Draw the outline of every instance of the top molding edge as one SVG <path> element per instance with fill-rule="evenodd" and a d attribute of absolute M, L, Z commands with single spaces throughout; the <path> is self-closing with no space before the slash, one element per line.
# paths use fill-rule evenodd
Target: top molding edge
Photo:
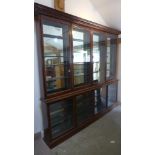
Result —
<path fill-rule="evenodd" d="M 121 34 L 121 31 L 105 26 L 88 20 L 82 18 L 66 13 L 62 12 L 52 8 L 36 3 L 34 3 L 34 16 L 43 15 L 53 17 L 55 17 L 59 19 L 63 19 L 69 22 L 76 23 L 74 24 L 79 24 L 85 26 L 91 25 L 89 26 L 96 29 L 98 29 L 105 32 L 110 33 L 117 35 Z"/>

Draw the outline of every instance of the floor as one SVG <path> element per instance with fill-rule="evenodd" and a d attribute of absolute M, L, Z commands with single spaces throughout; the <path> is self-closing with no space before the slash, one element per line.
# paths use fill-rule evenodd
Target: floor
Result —
<path fill-rule="evenodd" d="M 34 155 L 121 155 L 121 106 L 119 105 L 110 112 L 108 113 L 97 121 L 81 131 L 64 142 L 52 149 L 49 149 L 47 145 L 40 139 L 36 139 L 34 143 Z"/>

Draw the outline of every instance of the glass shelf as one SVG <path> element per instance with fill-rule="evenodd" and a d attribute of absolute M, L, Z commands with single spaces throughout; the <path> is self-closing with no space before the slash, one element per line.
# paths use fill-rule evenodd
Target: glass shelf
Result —
<path fill-rule="evenodd" d="M 72 99 L 69 99 L 67 100 L 56 102 L 55 103 L 50 105 L 50 116 L 52 132 L 52 138 L 54 138 L 62 134 L 66 131 L 73 127 L 73 106 Z"/>

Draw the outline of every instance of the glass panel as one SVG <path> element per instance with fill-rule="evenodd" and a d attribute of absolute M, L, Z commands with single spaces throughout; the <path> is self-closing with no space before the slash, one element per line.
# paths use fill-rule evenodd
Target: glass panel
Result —
<path fill-rule="evenodd" d="M 102 111 L 106 108 L 106 87 L 102 87 L 101 89 L 98 89 L 94 91 L 95 99 L 95 114 Z"/>
<path fill-rule="evenodd" d="M 63 39 L 52 38 L 44 37 L 44 55 L 47 56 L 63 56 Z"/>
<path fill-rule="evenodd" d="M 46 82 L 47 92 L 50 92 L 54 90 L 55 89 L 60 89 L 68 86 L 66 85 L 69 84 L 64 82 L 68 80 L 66 79 L 70 79 L 69 78 L 64 76 L 64 64 L 58 64 L 60 65 L 55 65 L 47 66 L 45 71 L 46 75 Z"/>
<path fill-rule="evenodd" d="M 54 138 L 60 135 L 69 129 L 73 127 L 73 105 L 72 100 L 69 100 L 65 101 L 60 101 L 50 105 L 50 115 L 52 131 L 52 138 Z"/>
<path fill-rule="evenodd" d="M 69 30 L 67 25 L 65 25 L 50 21 L 44 21 L 43 24 L 43 32 L 44 36 L 43 39 L 44 55 L 45 75 L 45 82 L 46 90 L 47 94 L 51 94 L 50 93 L 62 90 L 67 89 L 70 87 L 70 56 L 68 51 L 69 45 L 69 37 L 68 30 Z"/>
<path fill-rule="evenodd" d="M 62 28 L 50 25 L 44 25 L 43 23 L 43 34 L 53 35 L 57 36 L 61 36 L 62 38 Z"/>
<path fill-rule="evenodd" d="M 94 114 L 94 109 L 93 96 L 93 92 L 90 92 L 90 93 L 82 95 L 80 95 L 76 97 L 77 107 L 77 119 L 78 123 L 80 123 L 86 120 Z"/>
<path fill-rule="evenodd" d="M 100 70 L 100 63 L 98 62 L 94 62 L 93 65 L 93 72 L 96 72 Z"/>
<path fill-rule="evenodd" d="M 77 39 L 84 40 L 84 33 L 79 31 L 74 31 L 74 29 L 72 33 L 73 35 L 73 39 Z"/>
<path fill-rule="evenodd" d="M 107 39 L 107 72 L 106 77 L 107 79 L 111 79 L 115 77 L 116 67 L 116 58 L 117 42 L 117 37 L 113 35 L 109 35 Z"/>
<path fill-rule="evenodd" d="M 107 71 L 111 70 L 110 69 L 110 64 L 107 64 Z"/>
<path fill-rule="evenodd" d="M 90 71 L 90 37 L 89 32 L 85 31 L 74 30 L 73 33 L 73 53 L 74 59 L 73 57 L 74 77 L 74 85 L 76 86 L 85 83 L 89 83 L 90 79 L 90 75 L 89 77 Z M 81 40 L 76 40 L 76 39 L 80 39 Z"/>
<path fill-rule="evenodd" d="M 93 38 L 93 42 L 95 42 L 99 43 L 100 39 L 99 40 L 99 35 L 95 35 L 94 33 Z"/>
<path fill-rule="evenodd" d="M 105 42 L 105 37 L 103 35 L 99 34 L 95 34 L 97 33 L 93 34 L 93 80 L 95 80 L 99 82 L 103 81 L 102 82 L 105 80 L 105 57 L 106 53 Z"/>
<path fill-rule="evenodd" d="M 117 84 L 110 84 L 112 85 L 108 85 L 108 107 L 112 106 L 113 104 L 113 103 L 117 102 Z"/>
<path fill-rule="evenodd" d="M 93 73 L 93 80 L 98 80 L 100 77 L 99 78 L 100 74 L 99 72 L 95 72 L 97 73 Z"/>
<path fill-rule="evenodd" d="M 82 41 L 83 42 L 79 41 L 73 41 L 73 46 L 74 54 L 73 52 L 74 56 L 74 62 L 90 62 L 90 50 L 84 50 L 84 42 Z"/>

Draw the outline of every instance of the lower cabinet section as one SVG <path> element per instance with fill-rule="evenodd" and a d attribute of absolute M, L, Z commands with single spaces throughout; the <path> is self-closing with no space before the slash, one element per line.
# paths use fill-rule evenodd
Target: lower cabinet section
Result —
<path fill-rule="evenodd" d="M 71 97 L 66 99 L 55 102 L 48 103 L 48 125 L 48 134 L 50 138 L 49 139 L 50 144 L 47 144 L 51 147 L 53 147 L 53 145 L 56 145 L 62 141 L 66 139 L 66 134 L 68 138 L 69 136 L 67 135 L 72 135 L 78 131 L 81 127 L 91 123 L 93 120 L 100 117 L 108 111 L 113 105 L 117 100 L 117 83 L 113 83 L 113 84 L 103 86 L 103 87 L 74 96 Z"/>
<path fill-rule="evenodd" d="M 94 115 L 94 104 L 93 99 L 94 101 L 93 96 L 93 92 L 89 92 L 89 93 L 82 95 L 76 96 L 76 100 L 77 112 L 77 123 L 79 124 L 86 120 L 92 116 Z"/>
<path fill-rule="evenodd" d="M 102 110 L 106 108 L 106 87 L 104 87 L 99 89 L 98 89 L 94 91 L 95 103 L 95 114 L 100 113 L 98 112 L 104 111 Z"/>

